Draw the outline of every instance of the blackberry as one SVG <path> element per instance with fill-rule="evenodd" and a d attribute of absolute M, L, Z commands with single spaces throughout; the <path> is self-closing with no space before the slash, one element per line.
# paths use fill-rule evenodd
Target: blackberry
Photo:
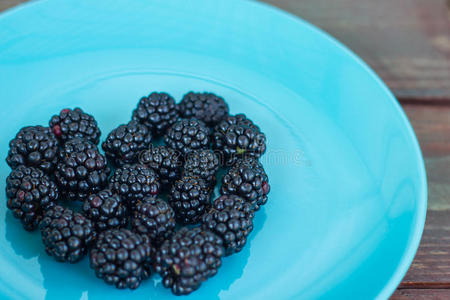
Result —
<path fill-rule="evenodd" d="M 179 102 L 178 108 L 182 117 L 187 118 L 195 118 L 200 120 L 204 122 L 209 126 L 214 126 L 222 120 L 228 115 L 229 109 L 224 99 L 214 94 L 210 93 L 198 93 L 190 92 L 185 95 L 180 103 Z"/>
<path fill-rule="evenodd" d="M 14 217 L 20 220 L 24 228 L 29 231 L 36 229 L 43 214 L 47 209 L 55 205 L 58 198 L 58 189 L 56 185 L 42 170 L 31 167 L 19 166 L 9 174 L 6 180 L 6 186 L 7 206 L 12 212 Z"/>
<path fill-rule="evenodd" d="M 46 173 L 51 173 L 54 169 L 57 163 L 59 142 L 49 128 L 40 126 L 29 126 L 21 129 L 13 140 L 11 140 L 9 144 L 10 148 L 6 160 L 7 164 L 13 169 L 21 165 L 25 165 L 31 167 L 36 167 L 42 170 Z"/>
<path fill-rule="evenodd" d="M 144 165 L 138 164 L 126 165 L 116 170 L 110 181 L 110 188 L 113 193 L 117 193 L 126 203 L 131 212 L 134 208 L 137 201 L 146 197 L 147 196 L 155 195 L 159 193 L 160 187 L 159 177 L 153 169 L 145 167 Z"/>
<path fill-rule="evenodd" d="M 239 196 L 235 195 L 221 195 L 221 196 L 214 200 L 211 207 L 214 209 L 221 211 L 222 210 L 229 209 L 227 208 L 236 209 L 242 211 L 247 214 L 251 217 L 253 218 L 255 213 L 253 208 L 252 205 L 243 198 Z"/>
<path fill-rule="evenodd" d="M 107 185 L 107 179 L 111 170 L 107 165 L 106 158 L 100 153 L 95 145 L 83 139 L 75 138 L 65 143 L 63 148 L 60 153 L 60 157 L 55 174 L 56 181 L 63 195 L 70 200 L 78 200 L 82 201 L 91 194 L 97 193 Z"/>
<path fill-rule="evenodd" d="M 178 113 L 175 101 L 169 94 L 153 92 L 147 97 L 143 97 L 139 102 L 136 109 L 133 112 L 132 119 L 137 121 L 147 126 L 157 136 L 163 135 L 167 128 L 174 124 L 178 118 Z"/>
<path fill-rule="evenodd" d="M 215 200 L 211 209 L 203 215 L 202 220 L 203 228 L 211 231 L 223 239 L 226 255 L 230 255 L 242 250 L 246 243 L 247 237 L 253 229 L 253 221 L 254 213 L 244 199 L 235 195 L 224 195 Z"/>
<path fill-rule="evenodd" d="M 164 200 L 154 197 L 145 197 L 142 201 L 138 201 L 132 216 L 131 223 L 132 229 L 136 232 L 148 235 L 151 241 L 156 245 L 160 245 L 165 240 L 171 236 L 174 230 L 176 225 L 174 217 L 175 215 L 173 210 Z"/>
<path fill-rule="evenodd" d="M 213 148 L 221 152 L 224 158 L 225 164 L 229 165 L 235 162 L 238 158 L 247 157 L 253 157 L 258 158 L 266 151 L 266 138 L 265 136 L 256 125 L 243 114 L 239 114 L 235 116 L 229 116 L 217 125 L 214 130 L 213 137 Z"/>
<path fill-rule="evenodd" d="M 83 211 L 88 218 L 94 223 L 97 233 L 109 229 L 125 227 L 128 222 L 127 207 L 122 202 L 120 196 L 107 189 L 95 194 L 90 195 L 85 201 L 83 205 Z"/>
<path fill-rule="evenodd" d="M 188 154 L 184 166 L 184 170 L 183 174 L 186 176 L 196 176 L 201 178 L 212 188 L 214 188 L 216 181 L 216 174 L 219 168 L 219 159 L 218 155 L 211 150 L 196 150 L 198 151 L 193 151 Z"/>
<path fill-rule="evenodd" d="M 239 159 L 223 177 L 222 180 L 221 195 L 237 195 L 243 198 L 252 205 L 253 205 L 255 210 L 258 210 L 260 206 L 266 204 L 267 200 L 267 195 L 270 190 L 270 186 L 268 182 L 268 178 L 262 165 L 257 159 L 253 158 Z"/>
<path fill-rule="evenodd" d="M 105 152 L 106 157 L 116 166 L 120 166 L 137 162 L 139 153 L 143 150 L 150 147 L 152 139 L 152 135 L 148 128 L 144 125 L 140 124 L 136 121 L 131 121 L 127 124 L 121 125 L 113 130 L 109 134 L 105 142 L 102 143 L 102 147 Z"/>
<path fill-rule="evenodd" d="M 199 120 L 195 119 L 182 119 L 179 120 L 169 128 L 164 138 L 165 143 L 171 148 L 178 151 L 184 155 L 194 150 L 203 149 L 207 149 L 210 143 L 209 136 L 210 133 L 209 130 L 203 122 Z"/>
<path fill-rule="evenodd" d="M 168 196 L 169 203 L 174 210 L 177 221 L 178 221 L 184 224 L 193 224 L 198 223 L 201 217 L 206 210 L 209 204 L 210 192 L 208 187 L 204 180 L 198 177 L 193 177 L 187 176 L 175 182 Z"/>
<path fill-rule="evenodd" d="M 54 257 L 57 261 L 75 263 L 82 259 L 87 252 L 88 248 L 96 237 L 96 233 L 92 222 L 81 214 L 72 211 L 71 209 L 57 205 L 47 210 L 39 226 L 41 231 L 42 238 L 46 251 L 49 255 Z"/>
<path fill-rule="evenodd" d="M 90 265 L 95 271 L 97 277 L 104 280 L 107 283 L 115 286 L 120 289 L 128 288 L 135 289 L 139 286 L 141 282 L 150 276 L 150 271 L 151 257 L 154 252 L 147 236 L 134 233 L 127 229 L 111 229 L 100 233 L 93 247 L 90 251 Z"/>
<path fill-rule="evenodd" d="M 156 255 L 154 266 L 156 271 L 163 277 L 163 284 L 166 288 L 170 288 L 175 295 L 184 295 L 189 294 L 199 288 L 202 282 L 215 275 L 222 263 L 222 259 L 224 252 L 222 239 L 211 232 L 197 228 L 190 229 L 183 227 L 168 240 L 163 243 Z"/>
<path fill-rule="evenodd" d="M 85 113 L 81 108 L 69 109 L 67 108 L 62 110 L 58 115 L 54 115 L 49 122 L 50 127 L 55 135 L 64 143 L 69 140 L 76 138 L 81 138 L 86 139 L 92 143 L 98 145 L 101 133 L 96 121 L 92 115 Z"/>
<path fill-rule="evenodd" d="M 161 183 L 162 187 L 166 189 L 170 188 L 174 181 L 180 177 L 182 162 L 180 157 L 180 153 L 166 146 L 160 146 L 156 147 L 152 147 L 149 149 L 141 152 L 139 158 L 139 162 L 144 165 L 151 168 L 156 171 L 159 176 Z"/>
<path fill-rule="evenodd" d="M 256 126 L 251 120 L 247 118 L 245 114 L 238 114 L 234 115 L 230 115 L 226 117 L 214 127 L 214 133 L 219 132 L 217 133 L 222 133 L 226 132 L 229 127 L 233 125 L 241 125 L 250 126 L 248 127 Z"/>

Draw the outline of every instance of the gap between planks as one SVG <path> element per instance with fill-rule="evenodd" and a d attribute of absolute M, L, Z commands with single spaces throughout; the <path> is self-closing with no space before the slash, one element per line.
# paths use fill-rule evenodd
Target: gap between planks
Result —
<path fill-rule="evenodd" d="M 404 281 L 399 285 L 398 289 L 449 289 L 450 291 L 450 282 L 412 282 Z"/>

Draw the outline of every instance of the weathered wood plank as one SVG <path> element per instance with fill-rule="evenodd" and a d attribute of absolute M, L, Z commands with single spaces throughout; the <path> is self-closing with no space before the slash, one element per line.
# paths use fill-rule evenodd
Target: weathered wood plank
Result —
<path fill-rule="evenodd" d="M 413 126 L 415 132 L 421 145 L 422 150 L 425 157 L 440 157 L 450 155 L 450 106 L 432 105 L 416 105 L 406 104 L 402 106 Z"/>
<path fill-rule="evenodd" d="M 446 300 L 450 299 L 450 290 L 446 289 L 398 289 L 391 298 L 391 300 Z"/>
<path fill-rule="evenodd" d="M 425 159 L 429 192 L 428 203 L 428 211 L 425 229 L 419 249 L 411 267 L 399 288 L 450 288 L 450 106 L 422 105 L 409 104 L 402 106 L 409 118 L 419 140 Z"/>
<path fill-rule="evenodd" d="M 426 287 L 437 288 L 450 288 L 450 210 L 428 210 L 427 220 L 422 240 L 415 258 L 410 268 L 402 282 L 399 288 L 422 288 Z"/>
<path fill-rule="evenodd" d="M 425 159 L 425 163 L 427 171 L 427 175 L 429 194 L 428 198 L 429 202 L 428 209 L 435 210 L 445 210 L 450 209 L 450 106 L 428 105 L 418 105 L 411 104 L 407 105 L 402 105 L 415 131 Z"/>
<path fill-rule="evenodd" d="M 0 11 L 2 11 L 15 6 L 21 3 L 26 2 L 28 1 L 26 0 L 1 0 L 0 3 Z"/>

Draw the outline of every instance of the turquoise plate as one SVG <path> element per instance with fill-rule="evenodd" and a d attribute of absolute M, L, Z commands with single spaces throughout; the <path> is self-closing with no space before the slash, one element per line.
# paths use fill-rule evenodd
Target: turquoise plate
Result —
<path fill-rule="evenodd" d="M 218 275 L 206 282 L 188 299 L 386 299 L 391 295 L 409 267 L 421 238 L 426 212 L 426 183 L 423 159 L 411 126 L 392 94 L 368 66 L 342 45 L 316 28 L 288 14 L 257 2 L 230 0 L 211 1 L 67 0 L 45 0 L 23 5 L 0 16 L 0 94 L 1 158 L 6 157 L 8 142 L 23 125 L 46 124 L 51 115 L 62 108 L 79 106 L 95 115 L 104 134 L 116 125 L 127 121 L 139 98 L 153 90 L 167 91 L 179 100 L 186 91 L 212 91 L 227 98 L 233 113 L 245 112 L 267 133 L 268 151 L 263 159 L 272 187 L 268 204 L 256 215 L 255 228 L 246 247 L 241 253 L 225 258 Z M 45 254 L 38 233 L 25 233 L 3 204 L 0 208 L 0 291 L 4 298 L 88 299 L 168 299 L 174 297 L 161 284 L 160 277 L 154 276 L 135 291 L 117 290 L 96 278 L 86 259 L 77 265 L 59 264 Z M 2 158 L 0 169 L 2 188 L 9 169 Z"/>

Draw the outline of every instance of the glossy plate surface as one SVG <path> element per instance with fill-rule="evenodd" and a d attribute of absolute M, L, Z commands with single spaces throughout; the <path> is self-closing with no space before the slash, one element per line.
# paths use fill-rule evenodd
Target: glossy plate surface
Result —
<path fill-rule="evenodd" d="M 269 175 L 272 188 L 268 204 L 256 215 L 255 228 L 245 249 L 239 254 L 225 258 L 218 274 L 187 299 L 360 299 L 387 298 L 394 290 L 410 265 L 420 240 L 426 214 L 426 187 L 423 160 L 414 134 L 404 114 L 387 88 L 367 66 L 339 43 L 310 25 L 285 13 L 256 2 L 228 0 L 212 1 L 191 0 L 187 1 L 114 1 L 42 0 L 12 10 L 0 16 L 0 123 L 1 191 L 9 171 L 5 161 L 9 141 L 22 126 L 47 123 L 51 115 L 63 108 L 79 106 L 96 116 L 104 136 L 115 126 L 130 119 L 131 112 L 140 97 L 154 90 L 170 92 L 178 101 L 186 91 L 213 91 L 229 101 L 232 113 L 244 112 L 261 127 L 268 137 L 268 151 L 262 160 Z M 26 233 L 7 210 L 4 200 L 0 212 L 0 297 L 48 299 L 112 299 L 116 298 L 151 299 L 174 298 L 162 285 L 158 276 L 154 276 L 134 292 L 117 290 L 97 280 L 86 259 L 76 266 L 58 263 L 44 253 L 39 233 Z"/>

